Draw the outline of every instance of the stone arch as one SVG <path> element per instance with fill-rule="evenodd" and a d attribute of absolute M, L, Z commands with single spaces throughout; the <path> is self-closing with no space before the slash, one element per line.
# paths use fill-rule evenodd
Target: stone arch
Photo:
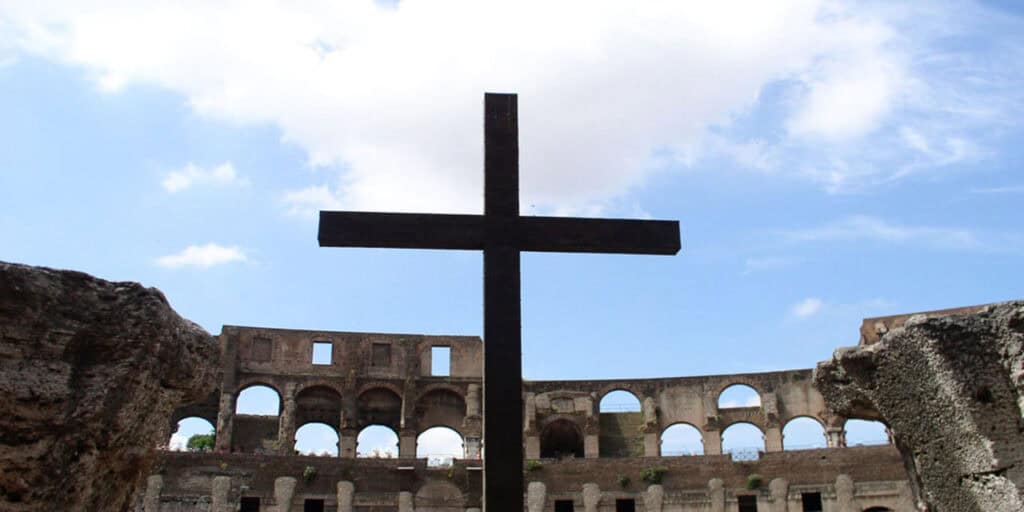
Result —
<path fill-rule="evenodd" d="M 416 436 L 416 458 L 428 458 L 428 466 L 449 466 L 457 459 L 465 459 L 465 438 L 459 430 L 441 425 L 437 425 L 424 429 Z"/>
<path fill-rule="evenodd" d="M 168 442 L 167 449 L 174 451 L 190 451 L 187 446 L 188 441 L 192 436 L 199 435 L 216 434 L 216 421 L 211 421 L 205 417 L 195 416 L 189 416 L 180 419 L 172 423 L 172 431 Z M 210 448 L 212 451 L 212 444 Z"/>
<path fill-rule="evenodd" d="M 812 416 L 797 416 L 788 419 L 782 429 L 783 451 L 789 451 L 794 450 L 823 448 L 827 446 L 826 430 L 824 424 L 819 418 Z"/>
<path fill-rule="evenodd" d="M 236 395 L 235 415 L 232 423 L 231 450 L 236 452 L 249 453 L 268 453 L 276 450 L 280 424 L 280 415 L 282 408 L 282 395 L 277 388 L 267 384 L 263 381 L 253 380 L 240 388 Z M 249 408 L 250 399 L 254 403 L 261 400 L 263 409 Z M 276 403 L 271 408 L 265 401 L 275 402 L 271 397 L 270 392 L 276 397 Z"/>
<path fill-rule="evenodd" d="M 663 430 L 660 436 L 661 448 L 660 452 L 662 456 L 704 455 L 704 445 L 703 432 L 699 428 L 692 424 L 687 422 L 677 422 L 670 425 Z"/>
<path fill-rule="evenodd" d="M 398 452 L 399 437 L 396 430 L 386 425 L 371 424 L 365 426 L 359 431 L 356 441 L 356 456 L 359 458 L 398 458 Z"/>
<path fill-rule="evenodd" d="M 727 425 L 721 432 L 721 452 L 724 454 L 728 453 L 732 455 L 733 460 L 756 460 L 765 449 L 764 431 L 756 424 L 744 421 L 739 421 Z"/>
<path fill-rule="evenodd" d="M 361 427 L 373 424 L 384 425 L 396 431 L 401 428 L 402 404 L 401 394 L 395 392 L 390 386 L 370 386 L 360 392 L 357 399 L 357 426 Z"/>
<path fill-rule="evenodd" d="M 719 409 L 751 407 L 760 407 L 763 401 L 761 392 L 755 387 L 745 382 L 732 381 L 721 388 L 715 396 L 715 403 Z M 738 392 L 743 394 L 738 394 L 736 399 L 732 398 L 733 392 Z M 753 403 L 753 397 L 756 397 L 756 403 Z M 723 402 L 723 394 L 725 396 Z"/>
<path fill-rule="evenodd" d="M 418 423 L 424 425 L 445 426 L 457 431 L 462 428 L 462 424 L 466 413 L 466 406 L 465 399 L 462 394 L 446 387 L 435 387 L 419 395 L 416 405 L 416 416 Z"/>
<path fill-rule="evenodd" d="M 340 423 L 342 406 L 340 393 L 332 387 L 317 384 L 305 387 L 295 395 L 295 427 L 300 427 L 308 423 L 321 423 L 331 426 L 336 430 Z"/>
<path fill-rule="evenodd" d="M 641 401 L 638 395 L 629 389 L 619 387 L 608 390 L 601 395 L 601 399 L 598 402 L 598 409 L 600 413 L 637 412 L 641 412 Z"/>
<path fill-rule="evenodd" d="M 868 508 L 864 509 L 864 512 L 894 512 L 890 508 L 882 506 L 875 506 Z"/>
<path fill-rule="evenodd" d="M 424 483 L 415 493 L 415 511 L 420 512 L 464 512 L 466 497 L 459 488 L 450 482 L 438 480 L 431 480 Z"/>
<path fill-rule="evenodd" d="M 541 458 L 556 458 L 567 457 L 584 458 L 584 449 L 583 436 L 578 424 L 568 419 L 560 418 L 547 423 L 540 434 Z"/>
<path fill-rule="evenodd" d="M 297 428 L 295 436 L 294 451 L 304 455 L 325 455 L 334 457 L 338 456 L 338 446 L 340 438 L 337 428 L 333 425 L 317 421 L 311 421 L 303 424 Z"/>
<path fill-rule="evenodd" d="M 283 400 L 283 396 L 280 389 L 264 381 L 254 380 L 239 387 L 235 394 L 235 415 L 279 416 L 282 409 Z M 276 394 L 276 411 L 271 414 L 269 408 L 265 410 L 267 414 L 245 412 L 240 410 L 247 395 L 252 397 L 257 400 L 262 400 L 265 393 L 264 389 L 272 391 Z"/>

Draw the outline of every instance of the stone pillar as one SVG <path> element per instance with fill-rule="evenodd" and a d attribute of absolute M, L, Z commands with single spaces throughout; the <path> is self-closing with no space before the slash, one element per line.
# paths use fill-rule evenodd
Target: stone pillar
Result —
<path fill-rule="evenodd" d="M 358 432 L 354 429 L 350 429 L 346 428 L 341 430 L 339 436 L 339 457 L 344 458 L 355 458 L 357 450 L 357 440 Z"/>
<path fill-rule="evenodd" d="M 527 459 L 540 459 L 540 444 L 539 437 L 535 434 L 526 436 L 525 441 L 525 448 L 524 457 Z"/>
<path fill-rule="evenodd" d="M 415 458 L 417 449 L 417 436 L 415 431 L 407 430 L 402 430 L 399 435 L 399 458 Z"/>
<path fill-rule="evenodd" d="M 414 504 L 413 493 L 406 491 L 401 491 L 398 496 L 398 512 L 415 512 Z"/>
<path fill-rule="evenodd" d="M 664 497 L 664 490 L 661 484 L 655 484 L 648 487 L 643 497 L 645 509 L 645 512 L 662 512 Z"/>
<path fill-rule="evenodd" d="M 660 457 L 660 445 L 659 434 L 656 432 L 650 432 L 648 433 L 644 433 L 644 455 L 647 457 Z"/>
<path fill-rule="evenodd" d="M 476 460 L 481 459 L 481 438 L 474 436 L 467 436 L 464 441 L 465 459 Z M 530 458 L 528 454 L 526 458 Z"/>
<path fill-rule="evenodd" d="M 725 512 L 725 493 L 723 480 L 718 478 L 714 478 L 708 481 L 708 492 L 711 505 L 710 512 Z"/>
<path fill-rule="evenodd" d="M 597 512 L 601 497 L 601 491 L 597 483 L 585 483 L 582 488 L 582 493 L 584 508 L 584 512 Z"/>
<path fill-rule="evenodd" d="M 826 438 L 827 446 L 834 448 L 846 446 L 845 431 L 843 427 L 828 427 L 826 430 Z"/>
<path fill-rule="evenodd" d="M 766 452 L 779 452 L 783 451 L 783 436 L 780 428 L 777 425 L 768 427 L 765 432 L 765 448 Z"/>
<path fill-rule="evenodd" d="M 213 478 L 211 494 L 211 505 L 210 512 L 229 512 L 231 508 L 228 500 L 228 496 L 231 488 L 231 478 L 227 476 L 217 476 Z"/>
<path fill-rule="evenodd" d="M 163 485 L 163 479 L 161 475 L 152 475 L 148 477 L 144 500 L 143 508 L 144 512 L 159 512 L 160 504 L 160 497 Z"/>
<path fill-rule="evenodd" d="M 586 459 L 599 458 L 599 436 L 596 434 L 586 434 L 584 438 L 584 454 Z"/>
<path fill-rule="evenodd" d="M 786 479 L 780 478 L 774 478 L 769 484 L 769 488 L 772 500 L 770 511 L 773 512 L 788 512 L 788 499 L 789 483 Z"/>
<path fill-rule="evenodd" d="M 217 420 L 215 440 L 215 450 L 218 452 L 229 452 L 231 449 L 231 444 L 233 421 L 235 409 L 235 401 L 233 393 L 225 392 L 220 395 Z"/>
<path fill-rule="evenodd" d="M 527 506 L 528 512 L 544 512 L 544 509 L 546 501 L 546 487 L 544 483 L 536 481 L 529 483 L 527 487 Z"/>
<path fill-rule="evenodd" d="M 277 507 L 276 512 L 290 512 L 297 482 L 296 478 L 292 477 L 277 477 L 274 483 L 274 497 Z"/>
<path fill-rule="evenodd" d="M 295 397 L 295 383 L 287 383 L 284 388 L 282 400 L 283 406 L 280 412 L 279 421 L 278 453 L 282 455 L 290 455 L 294 453 L 295 435 L 295 412 L 296 408 Z"/>
<path fill-rule="evenodd" d="M 481 412 L 480 399 L 480 384 L 470 384 L 467 386 L 466 403 L 466 417 L 480 416 Z"/>
<path fill-rule="evenodd" d="M 338 481 L 336 495 L 337 503 L 337 512 L 353 512 L 354 490 L 354 484 L 349 481 Z"/>
<path fill-rule="evenodd" d="M 841 474 L 837 476 L 835 483 L 836 507 L 836 512 L 860 512 L 854 502 L 854 483 L 851 477 L 845 474 Z"/>
<path fill-rule="evenodd" d="M 721 438 L 721 431 L 717 430 L 705 430 L 703 433 L 703 437 L 704 455 L 719 455 L 722 453 Z"/>

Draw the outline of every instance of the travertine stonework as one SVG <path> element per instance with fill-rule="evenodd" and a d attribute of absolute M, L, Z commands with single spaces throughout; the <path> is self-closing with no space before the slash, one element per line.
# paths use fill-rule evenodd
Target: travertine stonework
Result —
<path fill-rule="evenodd" d="M 948 313 L 905 317 L 894 326 L 881 321 L 870 323 L 883 333 L 879 341 L 864 335 L 861 347 L 837 350 L 832 360 L 818 365 L 815 380 L 831 410 L 846 416 L 882 420 L 889 426 L 906 464 L 920 509 L 943 511 L 1024 511 L 1024 313 L 1024 302 L 1010 302 Z"/>
<path fill-rule="evenodd" d="M 168 426 L 164 419 L 181 405 L 203 399 L 216 388 L 220 353 L 215 339 L 193 323 L 175 314 L 160 291 L 129 282 L 109 282 L 81 273 L 0 262 L 0 395 L 0 510 L 15 512 L 42 511 L 120 511 L 129 508 L 134 487 L 144 485 L 157 447 L 167 442 Z M 149 486 L 159 493 L 159 481 L 150 479 Z"/>

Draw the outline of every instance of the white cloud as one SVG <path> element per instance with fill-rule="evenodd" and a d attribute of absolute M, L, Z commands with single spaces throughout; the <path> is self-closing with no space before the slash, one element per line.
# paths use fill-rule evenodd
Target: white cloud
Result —
<path fill-rule="evenodd" d="M 187 443 L 190 436 L 175 432 L 177 433 L 172 434 L 172 435 L 168 445 L 168 449 L 172 451 L 186 451 L 187 447 Z"/>
<path fill-rule="evenodd" d="M 157 265 L 167 268 L 178 268 L 188 266 L 192 266 L 204 268 L 234 262 L 244 262 L 248 259 L 243 250 L 236 246 L 227 247 L 212 243 L 204 245 L 191 245 L 177 253 L 160 257 L 156 261 Z"/>
<path fill-rule="evenodd" d="M 669 152 L 685 163 L 709 126 L 727 126 L 756 107 L 767 85 L 784 83 L 790 91 L 783 154 L 763 141 L 735 143 L 733 154 L 744 164 L 761 170 L 787 160 L 799 176 L 818 181 L 831 190 L 843 190 L 892 176 L 880 170 L 901 165 L 853 166 L 864 150 L 846 145 L 884 129 L 895 115 L 912 108 L 916 114 L 961 106 L 946 118 L 979 119 L 1001 110 L 964 92 L 946 68 L 921 65 L 941 31 L 922 28 L 934 8 L 895 8 L 827 0 L 660 2 L 636 6 L 614 1 L 518 2 L 513 6 L 477 0 L 405 1 L 384 8 L 371 0 L 307 2 L 298 7 L 280 2 L 37 1 L 9 3 L 0 9 L 0 33 L 10 47 L 86 69 L 106 91 L 138 84 L 154 85 L 182 94 L 201 115 L 233 122 L 276 124 L 286 140 L 305 149 L 313 166 L 329 166 L 339 171 L 320 196 L 347 209 L 465 212 L 481 211 L 481 92 L 488 90 L 520 92 L 523 202 L 544 211 L 595 212 L 633 187 L 641 186 L 658 165 L 651 155 Z M 957 4 L 958 17 L 932 23 L 956 26 L 971 6 Z M 936 131 L 937 140 L 969 140 L 950 129 Z M 825 162 L 817 152 L 838 157 Z"/>
<path fill-rule="evenodd" d="M 936 248 L 961 249 L 973 249 L 985 247 L 978 235 L 969 229 L 945 227 L 897 225 L 876 217 L 858 215 L 844 218 L 818 227 L 799 230 L 784 231 L 783 235 L 791 240 L 815 242 L 828 241 L 879 241 L 897 243 L 913 243 Z"/>
<path fill-rule="evenodd" d="M 248 179 L 239 176 L 231 162 L 226 162 L 211 168 L 204 168 L 190 162 L 182 168 L 167 173 L 161 182 L 161 186 L 169 193 L 175 193 L 190 188 L 195 185 L 226 185 L 245 186 L 249 184 Z"/>
<path fill-rule="evenodd" d="M 325 185 L 320 185 L 298 190 L 286 191 L 283 198 L 288 214 L 301 217 L 315 218 L 320 210 L 343 210 L 343 202 Z"/>
<path fill-rule="evenodd" d="M 793 305 L 790 311 L 793 316 L 803 319 L 811 317 L 820 312 L 825 303 L 820 298 L 814 297 L 809 297 Z"/>

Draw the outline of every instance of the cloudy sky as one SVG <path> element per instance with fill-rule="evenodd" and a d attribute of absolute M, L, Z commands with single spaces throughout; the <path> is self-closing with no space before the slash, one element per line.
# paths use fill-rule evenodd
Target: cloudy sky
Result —
<path fill-rule="evenodd" d="M 1024 16 L 1017 2 L 867 2 L 792 0 L 769 2 L 604 2 L 362 1 L 88 2 L 0 0 L 0 260 L 82 270 L 108 279 L 137 281 L 162 289 L 178 311 L 216 333 L 226 324 L 360 331 L 481 334 L 481 256 L 473 252 L 318 249 L 315 213 L 320 209 L 475 213 L 482 210 L 482 94 L 487 91 L 519 93 L 523 214 L 680 219 L 684 248 L 678 256 L 523 255 L 524 371 L 527 378 L 599 378 L 709 374 L 809 367 L 839 346 L 855 343 L 861 317 L 1021 298 L 1024 180 L 1020 170 L 1024 76 Z"/>

